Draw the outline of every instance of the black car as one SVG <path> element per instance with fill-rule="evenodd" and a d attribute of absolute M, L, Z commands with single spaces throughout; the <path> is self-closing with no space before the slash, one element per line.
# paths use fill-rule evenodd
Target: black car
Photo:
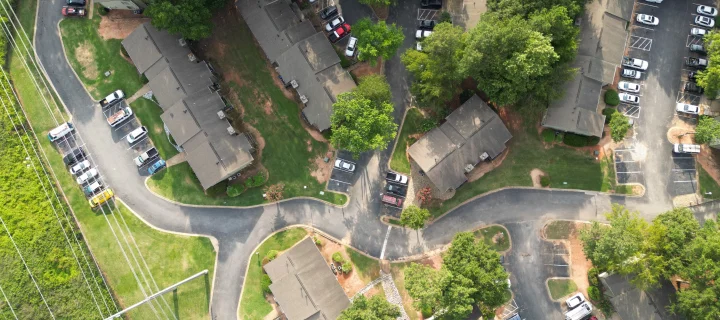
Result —
<path fill-rule="evenodd" d="M 442 7 L 442 0 L 421 0 L 421 6 L 422 8 L 433 9 L 441 9 Z"/>
<path fill-rule="evenodd" d="M 66 0 L 66 4 L 68 5 L 77 6 L 85 6 L 86 2 L 85 0 Z"/>
<path fill-rule="evenodd" d="M 319 12 L 320 17 L 324 20 L 328 20 L 332 18 L 338 14 L 338 11 L 336 6 L 329 6 Z"/>
<path fill-rule="evenodd" d="M 689 50 L 692 52 L 696 52 L 700 54 L 705 55 L 707 54 L 706 50 L 703 45 L 696 44 L 692 44 L 691 46 L 690 44 Z"/>
<path fill-rule="evenodd" d="M 407 188 L 403 186 L 387 183 L 385 189 L 388 193 L 400 196 L 405 197 L 407 193 Z"/>
<path fill-rule="evenodd" d="M 689 71 L 688 74 L 688 80 L 694 82 L 696 81 L 696 77 L 697 73 L 696 71 Z"/>
<path fill-rule="evenodd" d="M 688 82 L 685 84 L 684 91 L 692 93 L 702 94 L 704 91 L 704 89 L 696 84 L 691 82 Z"/>
<path fill-rule="evenodd" d="M 436 24 L 437 23 L 433 20 L 420 20 L 418 25 L 418 29 L 427 30 L 433 30 Z"/>
<path fill-rule="evenodd" d="M 86 155 L 84 151 L 81 147 L 77 147 L 79 148 L 74 149 L 68 153 L 63 156 L 63 162 L 68 166 L 74 165 L 76 163 L 86 158 Z"/>

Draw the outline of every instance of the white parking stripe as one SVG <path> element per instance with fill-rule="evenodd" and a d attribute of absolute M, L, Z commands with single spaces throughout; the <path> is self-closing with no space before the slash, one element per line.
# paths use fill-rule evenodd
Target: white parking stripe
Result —
<path fill-rule="evenodd" d="M 654 29 L 642 26 L 636 25 L 631 26 L 635 28 L 640 28 L 652 31 L 656 31 Z"/>
<path fill-rule="evenodd" d="M 340 183 L 342 183 L 350 185 L 351 183 L 346 182 L 334 179 L 329 179 L 330 181 L 334 181 Z"/>
<path fill-rule="evenodd" d="M 620 161 L 615 162 L 618 163 L 634 163 L 639 161 L 631 160 L 622 160 Z"/>
<path fill-rule="evenodd" d="M 635 2 L 638 4 L 647 6 L 656 8 L 660 8 L 658 6 L 652 5 L 646 3 L 640 2 Z"/>
<path fill-rule="evenodd" d="M 129 147 L 125 150 L 130 150 L 134 148 L 135 146 L 144 141 L 147 139 L 147 136 L 144 137 L 140 139 L 142 140 L 139 140 L 134 143 Z"/>
<path fill-rule="evenodd" d="M 629 174 L 638 173 L 642 173 L 638 171 L 632 171 L 630 172 L 617 172 L 617 174 Z"/>
<path fill-rule="evenodd" d="M 390 232 L 392 228 L 393 227 L 389 225 L 387 230 L 382 248 L 380 257 L 378 258 L 381 260 L 383 260 L 386 248 L 387 243 L 389 238 Z"/>
<path fill-rule="evenodd" d="M 697 169 L 672 169 L 672 171 L 694 171 Z"/>
<path fill-rule="evenodd" d="M 123 127 L 131 123 L 130 119 L 127 119 L 123 121 L 127 121 L 125 123 L 117 127 L 114 127 L 113 130 L 118 130 Z"/>
<path fill-rule="evenodd" d="M 690 180 L 686 181 L 674 181 L 674 183 L 694 183 L 697 181 L 695 180 Z"/>

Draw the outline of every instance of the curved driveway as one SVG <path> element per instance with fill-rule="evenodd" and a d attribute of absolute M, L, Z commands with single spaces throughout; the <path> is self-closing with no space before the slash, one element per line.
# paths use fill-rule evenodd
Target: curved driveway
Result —
<path fill-rule="evenodd" d="M 73 116 L 74 122 L 106 179 L 123 201 L 145 220 L 159 228 L 178 232 L 201 234 L 215 237 L 219 243 L 218 261 L 213 289 L 212 313 L 219 319 L 235 319 L 238 302 L 249 255 L 259 242 L 275 230 L 294 224 L 312 225 L 333 237 L 342 240 L 374 257 L 379 257 L 388 227 L 378 221 L 379 207 L 378 195 L 381 185 L 380 169 L 387 163 L 388 150 L 363 158 L 358 180 L 351 191 L 350 203 L 344 208 L 332 206 L 310 199 L 295 199 L 253 208 L 202 208 L 177 205 L 156 197 L 145 189 L 144 178 L 134 172 L 138 170 L 130 160 L 129 152 L 119 138 L 112 136 L 96 103 L 90 98 L 66 61 L 57 26 L 61 17 L 59 13 L 63 0 L 42 0 L 39 4 L 35 43 L 37 54 L 60 98 Z M 611 201 L 621 203 L 651 216 L 668 209 L 662 205 L 654 205 L 643 199 L 615 197 L 592 192 L 524 189 L 501 190 L 470 201 L 429 226 L 416 237 L 415 232 L 395 228 L 390 233 L 384 258 L 394 260 L 440 248 L 448 243 L 456 232 L 472 229 L 488 223 L 505 223 L 556 218 L 591 220 L 609 208 Z M 402 106 L 407 95 L 407 84 L 404 72 L 387 72 L 392 87 L 396 105 Z M 388 71 L 401 69 L 396 58 L 388 62 Z M 398 97 L 397 92 L 405 93 Z"/>

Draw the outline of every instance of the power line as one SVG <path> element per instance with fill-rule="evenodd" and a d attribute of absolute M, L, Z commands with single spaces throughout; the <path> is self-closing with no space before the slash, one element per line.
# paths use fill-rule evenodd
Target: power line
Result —
<path fill-rule="evenodd" d="M 0 287 L 0 294 L 1 292 L 3 296 L 15 319 L 18 320 L 18 318 L 11 304 L 2 287 L 1 285 Z"/>

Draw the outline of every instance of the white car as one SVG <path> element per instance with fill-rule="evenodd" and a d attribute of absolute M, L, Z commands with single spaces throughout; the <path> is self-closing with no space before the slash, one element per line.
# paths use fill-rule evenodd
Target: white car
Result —
<path fill-rule="evenodd" d="M 699 107 L 694 105 L 686 104 L 682 103 L 678 103 L 676 106 L 676 111 L 678 112 L 696 115 L 699 114 Z"/>
<path fill-rule="evenodd" d="M 337 16 L 336 18 L 331 21 L 327 24 L 326 23 L 325 30 L 328 32 L 330 32 L 336 28 L 341 25 L 345 22 L 343 17 L 341 16 Z"/>
<path fill-rule="evenodd" d="M 626 93 L 620 93 L 619 96 L 620 101 L 623 102 L 633 104 L 639 104 L 639 98 L 638 96 Z"/>
<path fill-rule="evenodd" d="M 354 172 L 355 168 L 355 164 L 345 160 L 341 159 L 336 159 L 335 164 L 335 168 L 345 171 L 350 172 Z"/>
<path fill-rule="evenodd" d="M 653 3 L 662 3 L 663 0 L 645 0 L 646 2 Z"/>
<path fill-rule="evenodd" d="M 691 31 L 691 35 L 700 37 L 704 37 L 707 33 L 707 30 L 699 28 L 692 28 Z"/>
<path fill-rule="evenodd" d="M 656 17 L 651 15 L 645 14 L 638 14 L 636 20 L 638 22 L 644 24 L 653 26 L 657 26 L 659 23 L 659 19 Z"/>
<path fill-rule="evenodd" d="M 638 84 L 624 81 L 620 81 L 618 85 L 618 89 L 624 91 L 635 93 L 638 93 L 640 90 L 640 85 Z"/>
<path fill-rule="evenodd" d="M 87 160 L 83 160 L 85 161 L 82 161 L 73 166 L 70 170 L 71 174 L 75 175 L 81 172 L 87 168 L 90 167 L 90 162 Z"/>
<path fill-rule="evenodd" d="M 701 5 L 697 7 L 697 13 L 708 16 L 713 17 L 717 16 L 718 12 L 718 11 L 716 8 L 708 6 L 702 5 Z"/>
<path fill-rule="evenodd" d="M 416 39 L 420 40 L 421 39 L 429 37 L 433 32 L 430 30 L 422 30 L 418 29 L 416 32 Z"/>
<path fill-rule="evenodd" d="M 88 181 L 90 179 L 98 175 L 98 172 L 96 168 L 92 168 L 76 178 L 76 182 L 81 185 Z"/>
<path fill-rule="evenodd" d="M 640 79 L 642 75 L 642 72 L 630 69 L 623 69 L 622 72 L 622 77 L 634 79 Z"/>
<path fill-rule="evenodd" d="M 707 27 L 710 28 L 714 27 L 715 22 L 714 19 L 704 16 L 696 16 L 695 21 L 695 23 L 701 26 Z"/>
<path fill-rule="evenodd" d="M 357 45 L 358 39 L 355 37 L 350 37 L 348 44 L 345 51 L 345 55 L 348 57 L 352 57 L 356 54 L 357 50 Z"/>
<path fill-rule="evenodd" d="M 578 306 L 583 302 L 585 301 L 585 297 L 582 293 L 578 293 L 566 300 L 566 304 L 569 310 L 573 309 Z"/>
<path fill-rule="evenodd" d="M 144 125 L 140 127 L 135 129 L 127 135 L 126 139 L 129 144 L 132 144 L 136 142 L 147 135 L 147 129 Z"/>

